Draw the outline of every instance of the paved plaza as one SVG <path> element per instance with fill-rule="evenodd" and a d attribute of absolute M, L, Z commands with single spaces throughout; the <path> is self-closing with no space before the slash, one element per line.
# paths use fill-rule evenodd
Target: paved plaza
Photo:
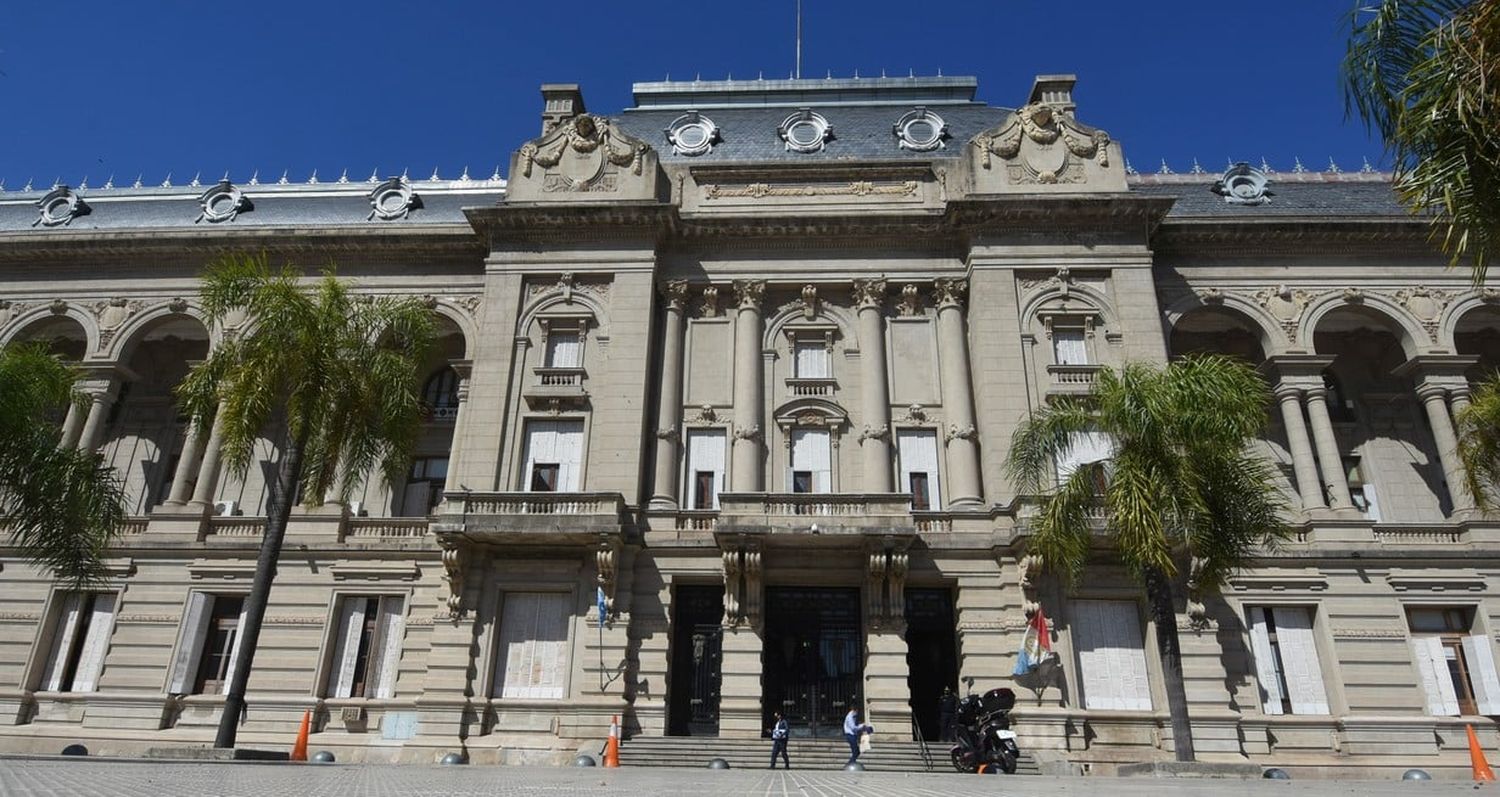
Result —
<path fill-rule="evenodd" d="M 854 794 L 863 797 L 997 795 L 1064 797 L 1149 797 L 1212 794 L 1216 797 L 1291 794 L 1321 795 L 1440 795 L 1475 794 L 1476 786 L 1468 782 L 1408 783 L 1385 781 L 1305 781 L 1295 782 L 967 776 L 949 773 L 908 774 L 778 771 L 726 771 L 655 769 L 588 770 L 526 767 L 467 767 L 221 763 L 185 763 L 43 759 L 0 759 L 0 795 L 7 797 L 167 797 L 172 794 L 199 797 L 312 797 L 397 796 L 489 797 L 516 795 L 726 795 L 835 797 Z M 1500 791 L 1491 784 L 1479 793 Z"/>

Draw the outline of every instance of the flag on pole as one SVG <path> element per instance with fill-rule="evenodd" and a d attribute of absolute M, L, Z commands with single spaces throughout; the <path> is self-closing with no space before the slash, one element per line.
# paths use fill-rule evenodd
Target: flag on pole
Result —
<path fill-rule="evenodd" d="M 1047 621 L 1043 612 L 1039 606 L 1028 624 L 1024 634 L 1013 675 L 1023 675 L 1034 671 L 1051 652 L 1050 637 Z"/>
<path fill-rule="evenodd" d="M 607 607 L 606 598 L 602 586 L 597 586 L 597 596 L 596 600 L 598 616 L 598 624 L 602 627 L 605 623 L 607 612 Z"/>

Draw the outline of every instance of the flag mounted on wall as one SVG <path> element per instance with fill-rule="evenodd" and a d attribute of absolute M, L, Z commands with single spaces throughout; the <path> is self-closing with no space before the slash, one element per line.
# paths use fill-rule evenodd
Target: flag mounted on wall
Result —
<path fill-rule="evenodd" d="M 1042 610 L 1039 606 L 1027 624 L 1013 674 L 1019 676 L 1035 671 L 1046 658 L 1051 655 L 1050 635 L 1047 621 Z"/>
<path fill-rule="evenodd" d="M 597 595 L 596 600 L 598 616 L 598 623 L 601 627 L 605 624 L 607 612 L 607 603 L 605 593 L 601 585 L 597 589 Z"/>

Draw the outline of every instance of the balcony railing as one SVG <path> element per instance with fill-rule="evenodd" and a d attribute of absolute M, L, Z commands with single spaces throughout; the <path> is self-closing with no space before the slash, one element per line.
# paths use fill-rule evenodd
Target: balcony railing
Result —
<path fill-rule="evenodd" d="M 623 497 L 618 493 L 518 492 L 451 492 L 446 494 L 447 504 L 445 515 L 460 513 L 475 515 L 590 515 L 617 514 L 623 510 Z"/>
<path fill-rule="evenodd" d="M 456 420 L 458 413 L 458 405 L 446 406 L 428 407 L 426 417 L 429 422 L 438 423 L 452 423 Z"/>
<path fill-rule="evenodd" d="M 428 535 L 429 523 L 428 518 L 348 518 L 341 529 L 341 539 L 346 540 L 366 540 L 370 541 L 412 539 L 419 539 Z"/>
<path fill-rule="evenodd" d="M 540 406 L 549 402 L 562 401 L 574 402 L 583 400 L 586 395 L 585 383 L 587 376 L 585 369 L 578 367 L 537 367 L 533 369 L 534 380 L 523 388 L 523 396 L 534 406 Z"/>
<path fill-rule="evenodd" d="M 867 533 L 915 533 L 910 496 L 906 494 L 730 493 L 720 494 L 720 512 L 714 528 L 715 532 L 744 533 L 786 533 L 836 535 L 857 535 Z"/>
<path fill-rule="evenodd" d="M 1072 393 L 1085 393 L 1091 390 L 1096 383 L 1101 366 L 1093 364 L 1048 364 L 1047 369 L 1050 379 L 1050 388 L 1051 392 Z"/>
<path fill-rule="evenodd" d="M 833 397 L 836 384 L 833 379 L 824 377 L 807 378 L 799 377 L 786 378 L 789 395 L 796 397 Z"/>
<path fill-rule="evenodd" d="M 546 387 L 581 387 L 585 374 L 584 369 L 580 367 L 537 367 L 533 370 L 538 379 L 538 385 Z"/>

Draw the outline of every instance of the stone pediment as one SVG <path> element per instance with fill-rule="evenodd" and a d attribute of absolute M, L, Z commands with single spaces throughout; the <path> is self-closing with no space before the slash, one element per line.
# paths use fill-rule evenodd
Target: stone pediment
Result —
<path fill-rule="evenodd" d="M 1105 131 L 1081 124 L 1074 118 L 1070 97 L 1060 103 L 1038 98 L 1034 91 L 1032 101 L 1011 113 L 999 126 L 979 133 L 970 142 L 969 150 L 974 194 L 1032 192 L 1127 191 L 1123 161 L 1118 146 Z"/>
<path fill-rule="evenodd" d="M 508 201 L 517 202 L 595 202 L 613 200 L 645 200 L 658 198 L 660 179 L 657 154 L 647 143 L 623 132 L 611 120 L 583 113 L 563 120 L 542 136 L 526 143 L 513 155 L 508 186 Z"/>

